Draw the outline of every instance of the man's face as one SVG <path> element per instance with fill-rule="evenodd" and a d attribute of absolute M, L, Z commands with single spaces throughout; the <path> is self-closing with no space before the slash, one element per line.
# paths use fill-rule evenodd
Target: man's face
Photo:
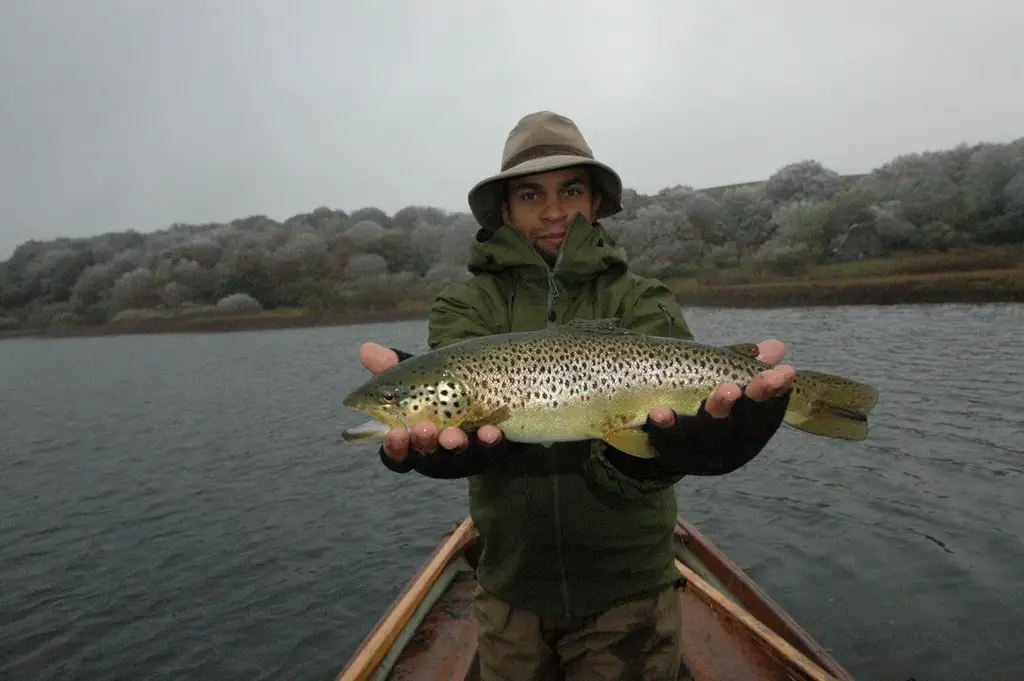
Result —
<path fill-rule="evenodd" d="M 501 209 L 505 222 L 517 229 L 541 254 L 555 258 L 565 238 L 569 221 L 579 212 L 583 213 L 592 224 L 600 199 L 593 194 L 589 177 L 583 168 L 570 168 L 517 178 L 510 181 L 506 202 Z"/>

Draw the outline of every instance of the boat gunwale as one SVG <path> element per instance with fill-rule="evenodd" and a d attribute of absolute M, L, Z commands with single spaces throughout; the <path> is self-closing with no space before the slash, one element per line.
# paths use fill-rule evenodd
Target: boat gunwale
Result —
<path fill-rule="evenodd" d="M 390 651 L 393 644 L 401 635 L 439 578 L 452 563 L 459 558 L 479 534 L 468 516 L 450 531 L 418 569 L 392 603 L 358 645 L 346 666 L 336 677 L 336 681 L 362 681 L 372 678 Z M 383 645 L 373 646 L 375 641 Z"/>
<path fill-rule="evenodd" d="M 777 602 L 743 570 L 690 522 L 681 517 L 677 517 L 675 533 L 679 540 L 690 549 L 709 572 L 717 577 L 742 606 L 754 619 L 784 639 L 790 645 L 840 681 L 855 681 L 848 671 L 841 666 L 822 645 L 818 642 Z M 723 579 L 727 574 L 729 581 Z"/>
<path fill-rule="evenodd" d="M 723 612 L 789 672 L 814 681 L 854 681 L 853 677 L 774 600 L 691 523 L 677 516 L 674 537 L 728 590 L 724 592 L 677 558 L 676 566 L 707 605 L 716 612 Z M 450 531 L 412 576 L 403 589 L 358 645 L 336 681 L 367 681 L 381 676 L 381 664 L 389 657 L 399 660 L 402 654 L 391 655 L 393 645 L 401 636 L 443 573 L 479 541 L 479 533 L 468 516 Z M 474 659 L 476 645 L 473 640 Z"/>

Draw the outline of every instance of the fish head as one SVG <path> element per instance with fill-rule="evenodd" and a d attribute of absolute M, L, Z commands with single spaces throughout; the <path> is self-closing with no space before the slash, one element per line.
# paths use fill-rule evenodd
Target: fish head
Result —
<path fill-rule="evenodd" d="M 343 401 L 344 406 L 370 415 L 391 427 L 401 427 L 409 425 L 406 412 L 411 392 L 402 383 L 387 376 L 385 372 L 373 377 L 347 395 Z"/>
<path fill-rule="evenodd" d="M 390 427 L 401 427 L 410 430 L 420 422 L 432 422 L 440 430 L 449 426 L 458 426 L 466 417 L 469 412 L 468 396 L 459 382 L 446 374 L 404 370 L 403 363 L 377 374 L 355 389 L 343 401 L 344 406 L 368 414 Z"/>

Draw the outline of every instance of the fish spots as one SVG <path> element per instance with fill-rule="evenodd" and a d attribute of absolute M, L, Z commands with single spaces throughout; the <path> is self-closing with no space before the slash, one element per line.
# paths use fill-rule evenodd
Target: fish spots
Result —
<path fill-rule="evenodd" d="M 434 362 L 410 380 L 414 402 L 422 405 L 419 410 L 434 414 L 439 420 L 491 413 L 503 407 L 516 408 L 561 407 L 594 402 L 624 390 L 710 390 L 720 382 L 749 380 L 762 366 L 751 358 L 684 341 L 633 334 L 575 332 L 562 329 L 556 332 L 536 332 L 505 335 L 496 341 L 489 338 L 473 339 L 439 352 Z"/>

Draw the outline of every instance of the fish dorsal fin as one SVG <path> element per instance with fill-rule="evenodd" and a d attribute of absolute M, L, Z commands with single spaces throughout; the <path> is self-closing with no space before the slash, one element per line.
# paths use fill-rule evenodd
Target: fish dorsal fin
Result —
<path fill-rule="evenodd" d="M 742 343 L 724 346 L 721 348 L 749 358 L 756 358 L 759 353 L 758 345 L 753 343 Z"/>
<path fill-rule="evenodd" d="M 618 318 L 604 318 L 591 320 L 581 319 L 571 320 L 554 328 L 557 331 L 564 331 L 588 333 L 619 334 L 633 334 L 631 330 L 621 325 L 621 320 Z"/>

